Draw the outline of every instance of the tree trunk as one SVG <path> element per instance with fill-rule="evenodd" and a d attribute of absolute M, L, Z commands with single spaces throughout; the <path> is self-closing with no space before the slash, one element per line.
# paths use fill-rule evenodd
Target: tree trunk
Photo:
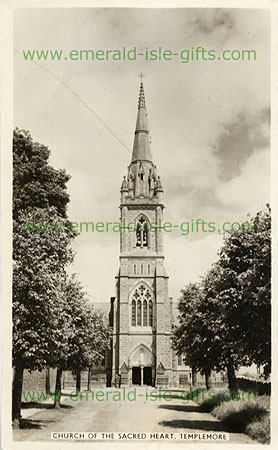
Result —
<path fill-rule="evenodd" d="M 211 378 L 211 369 L 209 368 L 208 367 L 205 371 L 205 378 L 206 388 L 207 390 L 211 389 L 212 385 Z"/>
<path fill-rule="evenodd" d="M 76 392 L 80 392 L 81 388 L 81 371 L 79 370 L 77 370 L 76 375 Z"/>
<path fill-rule="evenodd" d="M 57 368 L 56 379 L 55 393 L 54 408 L 60 408 L 61 404 L 61 396 L 62 378 L 62 370 L 61 368 Z"/>
<path fill-rule="evenodd" d="M 13 427 L 14 429 L 18 429 L 20 425 L 21 413 L 21 399 L 22 395 L 23 375 L 24 369 L 22 365 L 20 363 L 15 366 L 13 382 L 12 401 L 12 413 Z"/>
<path fill-rule="evenodd" d="M 232 361 L 229 361 L 227 367 L 228 385 L 230 392 L 235 391 L 236 391 L 237 388 L 236 383 L 236 379 L 234 367 Z"/>
<path fill-rule="evenodd" d="M 50 369 L 48 366 L 46 369 L 45 389 L 47 394 L 50 394 Z"/>
<path fill-rule="evenodd" d="M 87 390 L 90 391 L 91 391 L 91 368 L 89 368 L 88 371 L 88 379 Z"/>
<path fill-rule="evenodd" d="M 192 366 L 192 386 L 195 386 L 196 384 L 196 380 L 197 374 L 196 367 L 194 366 Z"/>

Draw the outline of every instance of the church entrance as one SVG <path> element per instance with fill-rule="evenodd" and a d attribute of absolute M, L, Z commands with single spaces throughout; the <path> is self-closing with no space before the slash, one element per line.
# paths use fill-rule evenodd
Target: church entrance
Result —
<path fill-rule="evenodd" d="M 152 384 L 152 367 L 144 367 L 143 372 L 143 384 L 151 386 Z"/>
<path fill-rule="evenodd" d="M 141 385 L 141 368 L 139 367 L 133 367 L 132 370 L 132 384 L 135 385 Z"/>
<path fill-rule="evenodd" d="M 141 385 L 141 377 L 143 374 L 143 385 L 147 385 L 151 386 L 152 384 L 152 367 L 145 367 L 141 369 L 142 368 L 138 366 L 134 366 L 132 369 L 132 384 L 135 385 Z"/>

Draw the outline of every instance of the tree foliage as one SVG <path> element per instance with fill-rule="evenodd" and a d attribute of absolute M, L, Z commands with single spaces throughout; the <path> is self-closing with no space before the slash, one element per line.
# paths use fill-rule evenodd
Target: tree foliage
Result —
<path fill-rule="evenodd" d="M 233 300 L 231 307 L 233 313 L 232 318 L 233 318 L 236 335 L 236 341 L 241 353 L 247 357 L 249 364 L 253 363 L 270 367 L 271 351 L 271 218 L 269 204 L 266 209 L 257 213 L 252 221 L 255 225 L 254 231 L 243 231 L 239 233 L 232 233 L 225 240 L 224 245 L 220 252 L 220 264 L 224 272 L 229 274 L 234 280 L 233 287 L 233 292 L 230 296 Z"/>
<path fill-rule="evenodd" d="M 76 234 L 70 230 L 67 214 L 67 205 L 70 199 L 65 187 L 69 177 L 64 170 L 57 170 L 49 165 L 50 152 L 48 148 L 33 141 L 29 132 L 17 129 L 14 131 L 13 154 L 14 178 L 13 183 L 13 310 L 13 362 L 15 371 L 13 385 L 13 413 L 14 425 L 18 426 L 20 418 L 20 409 L 23 375 L 24 369 L 33 370 L 40 370 L 48 366 L 57 367 L 57 387 L 61 390 L 61 376 L 63 370 L 82 370 L 100 362 L 110 341 L 111 329 L 105 323 L 102 315 L 95 312 L 90 305 L 76 277 L 68 277 L 67 268 L 73 260 L 71 244 Z M 30 231 L 27 223 L 59 223 L 61 228 L 41 227 Z"/>
<path fill-rule="evenodd" d="M 266 210 L 258 213 L 252 221 L 255 225 L 254 229 L 246 229 L 239 232 L 230 233 L 225 237 L 224 244 L 219 253 L 219 259 L 202 279 L 199 284 L 189 284 L 183 291 L 179 302 L 180 322 L 174 333 L 174 345 L 179 354 L 185 354 L 185 359 L 188 363 L 204 373 L 210 369 L 220 370 L 227 369 L 230 387 L 234 384 L 234 370 L 241 365 L 249 365 L 253 363 L 270 367 L 271 347 L 271 305 L 270 301 L 271 263 L 271 231 L 270 209 L 268 204 Z"/>
<path fill-rule="evenodd" d="M 66 191 L 66 183 L 70 177 L 63 171 L 56 170 L 49 165 L 48 160 L 50 153 L 47 147 L 33 142 L 29 132 L 16 129 L 14 133 L 13 150 L 14 175 L 13 202 L 13 260 L 14 264 L 13 277 L 13 357 L 14 363 L 20 363 L 23 367 L 31 370 L 43 368 L 47 364 L 54 359 L 55 353 L 59 354 L 63 344 L 64 336 L 61 330 L 62 313 L 64 303 L 63 292 L 59 288 L 65 275 L 66 266 L 72 262 L 73 256 L 70 244 L 75 235 L 70 230 L 66 233 L 50 232 L 29 232 L 24 225 L 29 222 L 53 222 L 58 221 L 65 224 L 67 220 L 66 210 L 69 197 Z"/>
<path fill-rule="evenodd" d="M 93 306 L 88 301 L 81 285 L 76 276 L 74 275 L 67 280 L 65 287 L 65 294 L 67 301 L 66 310 L 70 317 L 70 324 L 71 332 L 69 335 L 67 356 L 65 360 L 65 368 L 68 370 L 83 370 L 95 365 L 99 364 L 105 355 L 105 351 L 109 346 L 112 331 L 107 323 L 106 324 L 102 313 L 94 311 Z"/>
<path fill-rule="evenodd" d="M 70 245 L 72 233 L 42 232 L 33 233 L 26 231 L 24 226 L 27 221 L 41 221 L 54 220 L 58 217 L 54 207 L 42 209 L 36 208 L 20 213 L 14 225 L 13 258 L 14 262 L 13 273 L 13 358 L 14 364 L 20 362 L 25 368 L 30 370 L 41 369 L 47 365 L 53 365 L 53 361 L 58 359 L 65 342 L 64 326 L 67 322 L 64 312 L 65 300 L 61 287 L 66 274 L 66 265 L 70 263 L 73 257 Z"/>
<path fill-rule="evenodd" d="M 67 217 L 67 205 L 69 201 L 69 196 L 66 189 L 66 184 L 71 177 L 63 170 L 54 169 L 49 163 L 50 150 L 45 146 L 34 141 L 28 131 L 16 128 L 13 137 L 13 218 L 16 220 L 21 212 L 29 207 L 36 207 L 42 209 L 50 207 L 54 207 L 58 216 L 65 218 Z"/>
<path fill-rule="evenodd" d="M 81 371 L 89 368 L 93 365 L 97 365 L 104 358 L 106 349 L 109 348 L 112 330 L 108 324 L 106 324 L 102 314 L 94 311 L 92 304 L 89 303 L 85 293 L 75 274 L 66 278 L 63 284 L 63 290 L 65 302 L 62 312 L 64 319 L 64 325 L 63 330 L 65 343 L 57 361 L 54 363 L 57 367 L 56 386 L 55 390 L 56 394 L 54 406 L 59 408 L 60 404 L 61 379 L 63 370 L 69 370 L 76 373 L 77 377 L 77 390 L 80 390 L 80 379 Z"/>

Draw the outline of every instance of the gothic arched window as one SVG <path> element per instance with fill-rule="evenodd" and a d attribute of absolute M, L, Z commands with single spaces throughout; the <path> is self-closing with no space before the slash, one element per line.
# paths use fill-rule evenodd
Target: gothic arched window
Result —
<path fill-rule="evenodd" d="M 132 296 L 131 303 L 131 325 L 134 326 L 153 327 L 153 306 L 152 295 L 150 291 L 144 284 L 140 284 L 135 290 Z"/>
<path fill-rule="evenodd" d="M 144 181 L 144 173 L 145 175 L 144 169 L 142 164 L 141 162 L 139 169 L 138 176 L 140 181 Z"/>
<path fill-rule="evenodd" d="M 136 246 L 139 247 L 144 248 L 142 247 L 147 247 L 148 243 L 147 234 L 148 236 L 147 229 L 147 223 L 146 221 L 142 216 L 138 221 L 136 229 L 136 240 L 137 238 Z"/>

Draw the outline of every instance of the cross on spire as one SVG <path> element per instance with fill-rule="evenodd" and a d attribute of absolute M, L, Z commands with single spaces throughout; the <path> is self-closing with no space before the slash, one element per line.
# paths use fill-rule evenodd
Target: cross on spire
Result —
<path fill-rule="evenodd" d="M 145 77 L 145 76 L 142 72 L 137 76 L 141 78 L 141 84 L 142 82 L 143 77 Z"/>

